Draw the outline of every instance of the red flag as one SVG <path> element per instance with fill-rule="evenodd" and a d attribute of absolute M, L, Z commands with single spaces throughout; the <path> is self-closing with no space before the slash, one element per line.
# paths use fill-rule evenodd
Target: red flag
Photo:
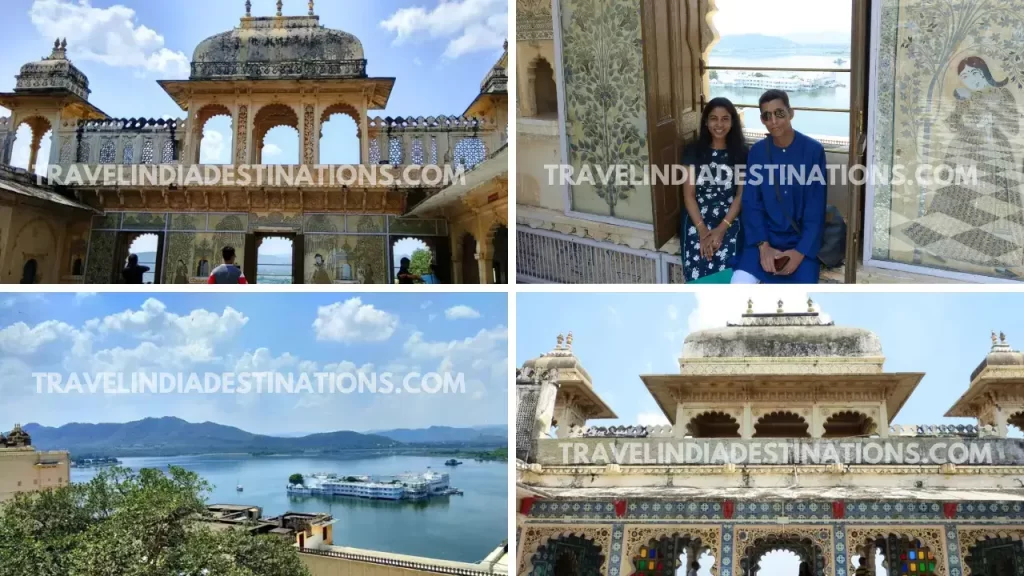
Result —
<path fill-rule="evenodd" d="M 626 510 L 626 500 L 617 500 L 614 504 L 617 517 L 621 517 L 625 516 Z"/>
<path fill-rule="evenodd" d="M 520 514 L 525 516 L 529 514 L 536 499 L 536 497 L 525 497 L 521 500 L 520 507 Z"/>
<path fill-rule="evenodd" d="M 844 519 L 845 515 L 845 505 L 843 501 L 834 501 L 832 505 L 833 515 L 833 519 Z"/>
<path fill-rule="evenodd" d="M 724 519 L 732 519 L 734 512 L 734 502 L 730 500 L 726 500 L 723 504 Z"/>
<path fill-rule="evenodd" d="M 947 519 L 952 519 L 956 517 L 957 503 L 953 502 L 944 503 L 944 514 Z"/>

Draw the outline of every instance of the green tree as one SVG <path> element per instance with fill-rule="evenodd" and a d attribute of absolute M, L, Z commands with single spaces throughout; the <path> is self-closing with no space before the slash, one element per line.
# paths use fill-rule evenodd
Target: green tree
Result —
<path fill-rule="evenodd" d="M 304 485 L 304 478 L 302 474 L 295 473 L 297 474 L 292 474 L 289 478 L 289 484 L 296 485 Z"/>
<path fill-rule="evenodd" d="M 421 276 L 431 273 L 430 268 L 432 261 L 431 251 L 422 249 L 416 249 L 411 256 L 410 273 Z"/>
<path fill-rule="evenodd" d="M 712 80 L 716 80 L 719 78 L 718 71 L 716 70 L 711 70 L 709 74 L 709 79 Z"/>
<path fill-rule="evenodd" d="M 21 494 L 0 506 L 0 574 L 7 576 L 173 576 L 202 574 L 234 576 L 309 576 L 298 555 L 288 542 L 269 536 L 254 536 L 242 530 L 212 531 L 201 520 L 210 486 L 196 474 L 180 468 L 171 467 L 165 472 L 146 468 L 137 473 L 124 468 L 103 469 L 90 483 L 69 485 L 52 490 Z"/>

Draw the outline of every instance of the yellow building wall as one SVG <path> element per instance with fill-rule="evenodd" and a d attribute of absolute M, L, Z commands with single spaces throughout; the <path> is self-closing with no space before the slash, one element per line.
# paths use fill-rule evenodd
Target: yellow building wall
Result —
<path fill-rule="evenodd" d="M 30 448 L 0 448 L 0 503 L 12 498 L 17 493 L 56 488 L 67 485 L 70 480 L 70 472 L 68 452 L 38 452 Z"/>
<path fill-rule="evenodd" d="M 5 248 L 0 251 L 3 255 L 3 263 L 0 272 L 0 283 L 20 283 L 24 266 L 29 259 L 37 260 L 37 267 L 35 283 L 58 283 L 61 275 L 62 250 L 67 224 L 66 220 L 28 206 L 16 206 L 11 209 L 9 225 L 5 227 L 4 238 Z"/>

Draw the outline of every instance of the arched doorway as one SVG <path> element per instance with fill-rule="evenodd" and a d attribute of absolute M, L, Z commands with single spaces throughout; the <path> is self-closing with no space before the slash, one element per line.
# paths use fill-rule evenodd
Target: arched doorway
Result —
<path fill-rule="evenodd" d="M 37 274 L 38 264 L 35 259 L 28 259 L 23 266 L 22 276 L 20 282 L 22 284 L 35 284 L 37 280 Z"/>
<path fill-rule="evenodd" d="M 357 165 L 361 163 L 361 141 L 359 123 L 359 114 L 352 106 L 338 103 L 325 109 L 321 117 L 321 129 L 319 153 L 319 164 L 326 165 Z"/>
<path fill-rule="evenodd" d="M 604 558 L 601 547 L 593 542 L 582 537 L 573 535 L 550 539 L 538 548 L 536 553 L 532 557 L 532 569 L 529 576 L 601 576 L 601 568 Z"/>
<path fill-rule="evenodd" d="M 138 257 L 138 265 L 149 268 L 143 275 L 143 284 L 155 284 L 157 276 L 157 268 L 159 260 L 159 251 L 160 239 L 157 234 L 153 233 L 137 235 L 129 245 L 128 252 L 129 256 L 133 254 Z M 127 256 L 125 261 L 119 263 L 122 269 L 127 263 Z"/>
<path fill-rule="evenodd" d="M 479 267 L 476 256 L 477 254 L 477 240 L 468 232 L 463 235 L 461 242 L 461 252 L 462 284 L 480 284 L 480 275 Z"/>
<path fill-rule="evenodd" d="M 508 246 L 507 241 L 508 229 L 503 225 L 497 228 L 493 233 L 491 239 L 493 249 L 492 272 L 492 282 L 495 284 L 508 284 Z"/>
<path fill-rule="evenodd" d="M 285 236 L 259 236 L 257 240 L 256 263 L 256 275 L 255 282 L 261 284 L 294 284 L 294 256 L 295 250 L 293 237 Z"/>
<path fill-rule="evenodd" d="M 300 141 L 298 115 L 292 108 L 283 104 L 270 104 L 260 109 L 255 116 L 253 125 L 254 145 L 253 150 L 255 164 L 274 164 L 295 165 L 299 164 Z"/>
<path fill-rule="evenodd" d="M 660 576 L 664 574 L 677 574 L 681 576 L 688 574 L 690 565 L 696 562 L 698 576 L 710 576 L 716 564 L 716 559 L 710 548 L 697 537 L 686 534 L 676 534 L 651 540 L 634 552 L 631 558 L 632 570 L 626 573 L 638 576 Z"/>
<path fill-rule="evenodd" d="M 197 128 L 193 136 L 199 140 L 195 148 L 193 161 L 202 164 L 231 164 L 233 160 L 233 120 L 231 111 L 225 105 L 206 105 L 197 114 Z"/>
<path fill-rule="evenodd" d="M 40 116 L 34 116 L 21 121 L 15 133 L 15 141 L 9 162 L 12 167 L 21 168 L 34 174 L 45 175 L 51 148 L 52 132 L 50 121 Z"/>
<path fill-rule="evenodd" d="M 392 260 L 393 264 L 391 278 L 391 283 L 398 283 L 397 276 L 401 266 L 401 260 L 407 257 L 410 261 L 409 272 L 424 279 L 424 283 L 440 283 L 440 281 L 432 271 L 432 267 L 436 268 L 437 258 L 435 252 L 428 243 L 419 238 L 405 237 L 394 241 L 392 245 Z"/>
<path fill-rule="evenodd" d="M 557 99 L 554 72 L 549 62 L 545 58 L 539 57 L 532 62 L 529 79 L 532 85 L 532 94 L 534 102 L 536 118 L 557 118 Z"/>
<path fill-rule="evenodd" d="M 825 555 L 825 549 L 809 535 L 794 533 L 764 535 L 748 542 L 739 549 L 741 555 L 738 576 L 755 576 L 759 574 L 791 574 L 795 576 L 823 576 L 829 573 L 830 561 Z"/>

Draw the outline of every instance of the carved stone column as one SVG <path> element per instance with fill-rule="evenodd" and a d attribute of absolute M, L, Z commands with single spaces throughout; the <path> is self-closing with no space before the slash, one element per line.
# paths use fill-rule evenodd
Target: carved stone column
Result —
<path fill-rule="evenodd" d="M 744 403 L 740 434 L 742 439 L 749 439 L 753 438 L 754 431 L 754 427 L 752 415 L 751 404 L 749 403 Z"/>
<path fill-rule="evenodd" d="M 880 438 L 889 438 L 889 430 L 890 424 L 888 419 L 887 406 L 884 400 L 880 402 L 879 415 L 879 423 L 878 432 Z"/>
<path fill-rule="evenodd" d="M 313 103 L 308 103 L 303 106 L 302 130 L 300 164 L 312 166 L 318 163 L 318 157 L 320 126 L 320 120 L 317 116 L 316 111 L 316 107 Z"/>
<path fill-rule="evenodd" d="M 364 95 L 361 108 L 359 111 L 359 129 L 360 151 L 360 164 L 369 164 L 369 144 L 370 140 L 369 135 L 368 118 L 369 98 Z"/>

